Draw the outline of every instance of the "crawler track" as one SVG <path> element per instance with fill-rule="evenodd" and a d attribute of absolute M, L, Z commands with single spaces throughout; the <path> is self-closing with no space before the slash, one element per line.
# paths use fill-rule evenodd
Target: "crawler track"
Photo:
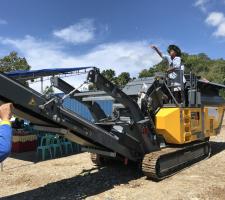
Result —
<path fill-rule="evenodd" d="M 200 143 L 192 144 L 192 145 L 181 148 L 165 148 L 159 151 L 153 152 L 145 155 L 143 160 L 142 163 L 142 170 L 145 175 L 149 178 L 157 181 L 161 180 L 178 172 L 199 161 L 209 157 L 211 152 L 210 143 L 208 142 L 202 142 Z"/>

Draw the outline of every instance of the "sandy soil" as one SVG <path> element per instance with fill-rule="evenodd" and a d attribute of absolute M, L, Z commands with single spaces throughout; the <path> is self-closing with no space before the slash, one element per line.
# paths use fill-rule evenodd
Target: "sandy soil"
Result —
<path fill-rule="evenodd" d="M 225 128 L 223 128 L 220 135 L 212 139 L 212 158 L 202 161 L 191 167 L 179 173 L 160 182 L 154 182 L 145 178 L 135 166 L 125 166 L 121 164 L 115 163 L 109 166 L 102 168 L 96 168 L 91 161 L 88 153 L 83 153 L 53 160 L 41 162 L 34 162 L 35 158 L 32 152 L 21 155 L 13 155 L 4 162 L 4 171 L 0 173 L 0 199 L 13 199 L 17 200 L 26 199 L 58 199 L 62 200 L 71 199 L 103 199 L 107 200 L 122 199 L 177 199 L 189 199 L 193 200 L 204 199 L 225 199 Z"/>

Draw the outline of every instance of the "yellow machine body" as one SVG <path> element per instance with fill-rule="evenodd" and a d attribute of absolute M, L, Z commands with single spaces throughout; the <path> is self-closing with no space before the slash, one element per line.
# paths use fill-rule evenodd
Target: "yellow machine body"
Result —
<path fill-rule="evenodd" d="M 224 106 L 206 106 L 203 108 L 181 108 L 177 107 L 173 108 L 161 108 L 156 115 L 156 133 L 162 135 L 167 143 L 174 144 L 183 144 L 198 140 L 202 140 L 211 136 L 214 136 L 218 134 L 220 130 L 223 118 L 224 112 Z"/>

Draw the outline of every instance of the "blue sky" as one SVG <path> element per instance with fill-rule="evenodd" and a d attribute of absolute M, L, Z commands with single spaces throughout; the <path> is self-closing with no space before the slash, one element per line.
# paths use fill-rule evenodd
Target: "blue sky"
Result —
<path fill-rule="evenodd" d="M 188 53 L 197 53 L 204 52 L 213 58 L 225 58 L 225 0 L 156 0 L 63 0 L 22 0 L 18 1 L 14 0 L 1 0 L 0 25 L 0 56 L 3 56 L 14 50 L 18 52 L 20 56 L 25 56 L 33 69 L 57 67 L 67 67 L 96 65 L 103 69 L 108 68 L 112 68 L 118 73 L 128 70 L 134 77 L 141 69 L 148 68 L 161 60 L 148 46 L 150 44 L 155 44 L 165 51 L 167 46 L 172 43 L 178 44 L 182 50 Z"/>

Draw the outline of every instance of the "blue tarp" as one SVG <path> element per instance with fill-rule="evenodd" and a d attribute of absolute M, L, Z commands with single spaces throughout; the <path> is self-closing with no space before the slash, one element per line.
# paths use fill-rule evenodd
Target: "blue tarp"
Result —
<path fill-rule="evenodd" d="M 77 71 L 86 69 L 90 68 L 94 68 L 92 67 L 77 67 L 75 68 L 56 68 L 50 69 L 32 70 L 19 70 L 5 73 L 8 77 L 15 78 L 24 78 L 28 80 L 31 79 L 38 78 L 46 76 L 50 76 L 60 74 L 64 74 Z"/>

